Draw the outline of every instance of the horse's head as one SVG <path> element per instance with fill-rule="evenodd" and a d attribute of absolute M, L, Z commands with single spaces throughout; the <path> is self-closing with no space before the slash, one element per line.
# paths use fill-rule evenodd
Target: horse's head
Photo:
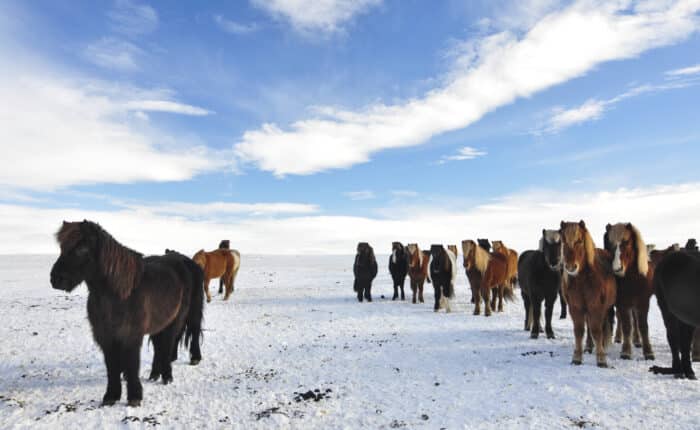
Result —
<path fill-rule="evenodd" d="M 698 251 L 698 247 L 696 239 L 692 238 L 688 239 L 684 248 L 687 251 Z"/>
<path fill-rule="evenodd" d="M 371 264 L 374 257 L 373 248 L 366 242 L 360 242 L 357 246 L 357 253 L 356 260 L 360 265 L 367 266 Z"/>
<path fill-rule="evenodd" d="M 562 239 L 562 249 L 564 270 L 570 276 L 576 276 L 587 265 L 593 267 L 595 259 L 595 246 L 583 220 L 578 223 L 561 221 L 559 233 Z"/>
<path fill-rule="evenodd" d="M 430 249 L 430 253 L 432 261 L 430 265 L 430 269 L 431 273 L 440 273 L 441 269 L 445 264 L 446 257 L 446 253 L 444 247 L 438 244 L 433 244 Z"/>
<path fill-rule="evenodd" d="M 481 239 L 477 239 L 477 242 L 480 247 L 488 252 L 492 251 L 491 250 L 491 243 L 488 239 L 480 238 Z"/>
<path fill-rule="evenodd" d="M 616 276 L 624 277 L 628 268 L 636 266 L 639 273 L 646 276 L 648 268 L 648 261 L 647 248 L 643 240 L 639 231 L 630 223 L 618 223 L 614 225 L 606 224 L 606 250 L 614 256 L 612 267 Z"/>
<path fill-rule="evenodd" d="M 60 247 L 61 253 L 51 269 L 50 276 L 50 281 L 53 288 L 71 292 L 82 282 L 95 276 L 98 262 L 97 255 L 98 238 L 93 231 L 92 224 L 87 221 L 79 222 L 64 222 L 55 236 Z"/>
<path fill-rule="evenodd" d="M 542 229 L 542 237 L 540 241 L 540 251 L 543 253 L 546 264 L 554 271 L 558 271 L 561 266 L 561 236 L 558 230 L 548 230 Z"/>
<path fill-rule="evenodd" d="M 230 249 L 230 241 L 228 240 L 222 240 L 220 243 L 218 248 L 221 249 Z"/>
<path fill-rule="evenodd" d="M 472 240 L 462 240 L 463 265 L 467 270 L 471 270 L 475 263 L 475 255 L 477 244 Z"/>
<path fill-rule="evenodd" d="M 496 252 L 506 255 L 508 254 L 508 249 L 501 240 L 496 240 L 492 242 L 493 251 Z"/>
<path fill-rule="evenodd" d="M 406 248 L 408 254 L 409 264 L 410 267 L 421 267 L 421 253 L 419 248 L 416 243 L 409 243 Z"/>

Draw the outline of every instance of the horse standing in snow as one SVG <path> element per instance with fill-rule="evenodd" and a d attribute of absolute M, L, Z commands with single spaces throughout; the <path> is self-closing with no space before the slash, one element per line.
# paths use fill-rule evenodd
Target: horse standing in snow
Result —
<path fill-rule="evenodd" d="M 616 307 L 618 318 L 618 323 L 622 333 L 623 340 L 620 359 L 632 359 L 631 337 L 633 325 L 641 335 L 641 343 L 645 359 L 654 359 L 654 355 L 648 334 L 648 315 L 650 299 L 653 294 L 653 283 L 654 265 L 650 264 L 646 245 L 638 229 L 630 223 L 620 223 L 613 225 L 607 223 L 605 239 L 607 251 L 614 256 L 612 266 L 617 283 Z M 638 340 L 635 344 L 640 345 Z"/>
<path fill-rule="evenodd" d="M 653 280 L 657 301 L 663 317 L 672 357 L 672 367 L 653 366 L 649 370 L 657 374 L 672 374 L 677 378 L 696 379 L 691 362 L 691 345 L 696 327 L 700 327 L 700 254 L 691 247 L 690 251 L 684 250 L 675 252 L 669 251 L 663 256 L 656 268 Z"/>
<path fill-rule="evenodd" d="M 389 269 L 393 282 L 394 293 L 392 299 L 395 300 L 399 297 L 398 290 L 400 288 L 401 295 L 401 300 L 405 300 L 404 287 L 405 281 L 408 271 L 408 255 L 403 245 L 399 242 L 392 242 L 392 252 L 389 263 Z"/>
<path fill-rule="evenodd" d="M 523 302 L 525 310 L 525 330 L 531 330 L 531 338 L 535 339 L 539 337 L 540 329 L 541 303 L 545 301 L 545 331 L 548 338 L 555 338 L 551 323 L 554 305 L 561 288 L 561 237 L 557 230 L 543 230 L 538 249 L 525 251 L 520 257 L 518 263 L 518 271 Z M 561 307 L 567 306 L 562 302 Z"/>
<path fill-rule="evenodd" d="M 367 242 L 360 242 L 357 246 L 357 252 L 353 268 L 355 278 L 353 288 L 356 293 L 359 302 L 363 302 L 363 296 L 368 302 L 372 302 L 371 291 L 371 285 L 378 272 L 378 268 L 373 249 Z"/>
<path fill-rule="evenodd" d="M 412 303 L 416 305 L 417 294 L 420 303 L 424 303 L 423 292 L 424 283 L 426 280 L 430 283 L 430 279 L 428 276 L 430 256 L 429 251 L 421 251 L 417 244 L 413 243 L 407 245 L 409 264 L 408 269 L 408 273 L 410 280 L 410 284 L 413 295 Z"/>
<path fill-rule="evenodd" d="M 507 279 L 511 286 L 511 289 L 514 289 L 517 284 L 518 280 L 518 253 L 514 250 L 507 248 L 502 241 L 498 240 L 493 242 L 493 248 L 494 252 L 498 252 L 502 254 L 507 257 Z"/>
<path fill-rule="evenodd" d="M 502 313 L 504 299 L 510 301 L 513 299 L 513 293 L 512 286 L 509 282 L 507 269 L 508 262 L 506 256 L 498 252 L 490 253 L 470 239 L 463 243 L 464 261 L 464 265 L 469 277 L 469 271 L 476 270 L 481 276 L 481 280 L 478 285 L 472 284 L 472 293 L 475 299 L 475 304 L 474 315 L 480 315 L 480 303 L 483 298 L 485 308 L 484 313 L 485 316 L 491 316 L 492 310 L 496 305 L 497 294 L 500 300 L 498 304 L 498 311 Z M 491 299 L 492 289 L 496 289 L 493 299 Z"/>
<path fill-rule="evenodd" d="M 95 341 L 103 352 L 108 374 L 108 382 L 102 405 L 112 405 L 120 399 L 122 390 L 121 377 L 123 372 L 127 382 L 128 406 L 140 406 L 143 396 L 143 389 L 139 378 L 140 352 L 144 335 L 150 334 L 154 347 L 153 365 L 149 379 L 156 380 L 162 377 L 164 385 L 173 381 L 171 362 L 177 347 L 176 340 L 184 330 L 190 340 L 191 365 L 198 364 L 201 359 L 199 345 L 203 308 L 202 271 L 192 260 L 179 254 L 146 257 L 122 245 L 97 224 L 89 221 L 77 222 L 64 222 L 56 236 L 62 252 L 51 269 L 50 280 L 53 288 L 71 292 L 84 280 L 89 292 L 87 301 L 88 315 Z"/>
<path fill-rule="evenodd" d="M 437 312 L 441 307 L 445 309 L 447 313 L 451 312 L 451 300 L 454 296 L 454 283 L 456 279 L 456 263 L 454 254 L 450 251 L 445 249 L 442 245 L 432 245 L 430 252 L 431 257 L 430 268 L 430 278 L 433 284 L 435 296 L 434 311 Z"/>
<path fill-rule="evenodd" d="M 207 302 L 211 302 L 211 295 L 209 291 L 209 284 L 211 279 L 215 279 L 223 277 L 226 289 L 225 293 L 224 300 L 228 300 L 234 289 L 234 282 L 238 271 L 240 267 L 240 255 L 237 250 L 219 249 L 213 251 L 207 252 L 202 249 L 197 252 L 192 258 L 204 271 L 204 277 L 203 288 L 206 294 Z"/>
<path fill-rule="evenodd" d="M 607 367 L 606 347 L 612 339 L 612 328 L 609 313 L 616 300 L 616 282 L 612 269 L 612 258 L 607 251 L 596 248 L 583 220 L 578 223 L 561 221 L 559 232 L 562 238 L 563 273 L 562 284 L 574 326 L 575 343 L 572 364 L 581 365 L 583 356 L 583 338 L 586 326 L 595 343 L 597 363 L 598 367 Z"/>

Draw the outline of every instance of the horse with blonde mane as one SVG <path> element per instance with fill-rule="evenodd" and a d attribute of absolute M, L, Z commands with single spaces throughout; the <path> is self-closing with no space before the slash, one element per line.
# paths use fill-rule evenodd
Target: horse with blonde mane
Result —
<path fill-rule="evenodd" d="M 638 229 L 630 223 L 618 223 L 614 225 L 606 224 L 605 242 L 606 250 L 614 256 L 612 266 L 617 283 L 616 309 L 623 339 L 620 359 L 632 359 L 631 339 L 633 326 L 639 330 L 645 360 L 654 360 L 654 355 L 648 333 L 648 315 L 650 299 L 653 294 L 653 283 L 654 265 L 650 263 L 647 251 L 647 247 Z"/>
<path fill-rule="evenodd" d="M 490 297 L 492 288 L 496 290 L 499 299 L 498 308 L 498 312 L 503 312 L 503 302 L 504 298 L 509 301 L 513 301 L 513 291 L 508 278 L 508 260 L 506 256 L 497 252 L 489 253 L 472 240 L 467 240 L 462 242 L 464 255 L 463 256 L 464 266 L 467 271 L 467 276 L 470 277 L 470 271 L 477 271 L 481 277 L 480 282 L 473 282 L 471 277 L 470 282 L 475 301 L 474 315 L 480 315 L 480 300 L 483 298 L 485 308 L 484 313 L 485 316 L 490 316 L 496 303 L 496 295 L 492 301 Z"/>
<path fill-rule="evenodd" d="M 211 295 L 209 291 L 209 284 L 211 279 L 224 278 L 225 292 L 224 300 L 228 300 L 234 289 L 234 281 L 240 266 L 240 255 L 237 250 L 219 249 L 213 251 L 207 252 L 202 249 L 197 252 L 192 258 L 202 269 L 204 273 L 204 278 L 203 287 L 207 298 L 207 302 L 211 302 Z"/>
<path fill-rule="evenodd" d="M 582 364 L 583 354 L 583 338 L 586 326 L 596 348 L 597 366 L 607 368 L 606 346 L 612 341 L 612 328 L 608 315 L 616 299 L 616 281 L 612 269 L 612 258 L 607 251 L 596 248 L 583 220 L 578 223 L 561 221 L 559 232 L 562 240 L 563 273 L 562 286 L 574 327 L 575 343 L 572 364 L 578 365 Z"/>
<path fill-rule="evenodd" d="M 430 255 L 429 251 L 421 251 L 417 244 L 413 243 L 407 245 L 408 257 L 409 260 L 408 273 L 410 280 L 410 284 L 413 295 L 412 303 L 416 304 L 417 295 L 420 303 L 424 303 L 423 293 L 423 289 L 425 281 L 431 282 L 428 275 L 429 267 Z"/>

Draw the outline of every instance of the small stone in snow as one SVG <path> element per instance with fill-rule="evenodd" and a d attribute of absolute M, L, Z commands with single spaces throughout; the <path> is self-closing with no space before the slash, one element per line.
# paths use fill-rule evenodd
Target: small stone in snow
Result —
<path fill-rule="evenodd" d="M 429 416 L 426 414 L 422 414 L 421 417 L 422 420 L 427 420 L 425 421 L 429 420 Z"/>

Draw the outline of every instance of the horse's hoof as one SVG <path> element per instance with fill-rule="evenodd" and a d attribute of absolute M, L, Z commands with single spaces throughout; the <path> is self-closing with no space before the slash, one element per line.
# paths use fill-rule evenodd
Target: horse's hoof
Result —
<path fill-rule="evenodd" d="M 620 359 L 625 360 L 631 360 L 631 354 L 627 353 L 621 353 L 620 358 Z"/>
<path fill-rule="evenodd" d="M 162 383 L 164 384 L 162 385 L 167 385 L 173 382 L 173 378 L 171 377 L 163 377 Z"/>
<path fill-rule="evenodd" d="M 565 319 L 568 317 L 565 315 L 560 315 L 559 319 Z"/>
<path fill-rule="evenodd" d="M 198 365 L 200 363 L 201 359 L 191 359 L 190 361 L 190 365 Z"/>
<path fill-rule="evenodd" d="M 157 381 L 160 377 L 160 375 L 152 374 L 151 374 L 148 379 L 148 380 L 153 382 Z"/>
<path fill-rule="evenodd" d="M 131 400 L 128 400 L 127 406 L 132 407 L 140 407 L 141 405 L 141 400 L 139 399 L 135 399 Z"/>
<path fill-rule="evenodd" d="M 690 373 L 692 374 L 687 374 L 685 375 L 688 380 L 697 380 L 697 378 L 694 373 Z"/>
<path fill-rule="evenodd" d="M 117 399 L 104 399 L 101 404 L 101 406 L 112 406 L 117 403 Z"/>
<path fill-rule="evenodd" d="M 555 337 L 554 333 L 547 333 L 547 339 L 555 339 Z"/>
<path fill-rule="evenodd" d="M 637 348 L 642 348 L 643 345 L 640 341 L 639 343 L 635 342 L 634 345 Z"/>
<path fill-rule="evenodd" d="M 600 368 L 608 368 L 608 364 L 605 362 L 598 362 L 597 365 Z"/>
<path fill-rule="evenodd" d="M 644 356 L 645 360 L 655 360 L 655 355 L 652 353 L 645 353 Z"/>
<path fill-rule="evenodd" d="M 539 335 L 539 333 L 537 332 L 533 332 L 530 334 L 530 338 L 533 339 L 538 339 Z"/>
<path fill-rule="evenodd" d="M 577 366 L 582 364 L 582 361 L 577 359 L 572 359 L 571 364 L 573 365 L 577 365 Z"/>
<path fill-rule="evenodd" d="M 682 373 L 675 373 L 674 376 L 675 379 L 685 379 L 685 375 Z"/>
<path fill-rule="evenodd" d="M 620 344 L 621 343 L 621 339 L 616 338 L 615 340 L 614 338 L 614 343 Z"/>
<path fill-rule="evenodd" d="M 584 348 L 584 352 L 590 354 L 592 354 L 593 350 L 592 348 L 588 349 L 590 348 L 586 348 L 585 350 Z"/>

